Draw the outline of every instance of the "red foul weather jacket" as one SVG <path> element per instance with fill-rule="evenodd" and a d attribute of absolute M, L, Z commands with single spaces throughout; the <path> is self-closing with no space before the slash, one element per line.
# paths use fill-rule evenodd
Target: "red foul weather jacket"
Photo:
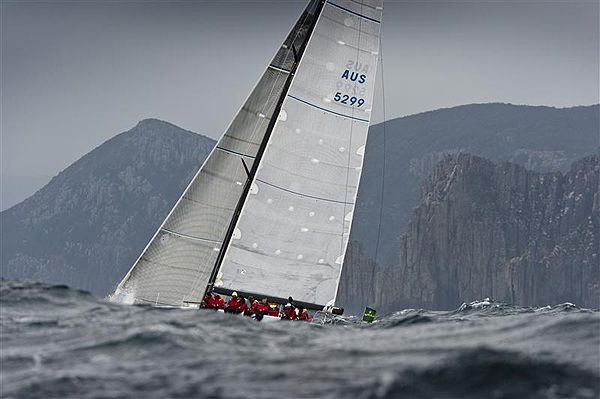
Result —
<path fill-rule="evenodd" d="M 309 316 L 308 312 L 304 311 L 300 311 L 302 312 L 298 315 L 298 320 L 309 322 Z"/>
<path fill-rule="evenodd" d="M 296 320 L 297 318 L 297 316 L 295 310 L 292 306 L 286 306 L 281 317 L 283 319 L 292 320 Z"/>
<path fill-rule="evenodd" d="M 224 302 L 222 298 L 218 294 L 214 296 L 211 301 L 211 307 L 214 309 L 223 309 L 224 307 Z"/>
<path fill-rule="evenodd" d="M 213 303 L 213 297 L 209 294 L 207 294 L 203 299 L 201 303 L 200 307 L 205 309 L 207 308 L 211 308 Z"/>

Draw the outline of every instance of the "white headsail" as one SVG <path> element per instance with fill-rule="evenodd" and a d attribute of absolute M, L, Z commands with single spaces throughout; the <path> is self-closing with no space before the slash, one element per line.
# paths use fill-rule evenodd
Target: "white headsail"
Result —
<path fill-rule="evenodd" d="M 237 115 L 167 218 L 119 286 L 116 293 L 129 292 L 136 301 L 178 306 L 189 300 L 200 300 L 208 284 L 273 297 L 293 296 L 300 301 L 325 304 L 334 300 L 348 240 L 363 158 L 371 110 L 378 53 L 382 0 L 344 0 L 328 1 L 312 0 Z"/>

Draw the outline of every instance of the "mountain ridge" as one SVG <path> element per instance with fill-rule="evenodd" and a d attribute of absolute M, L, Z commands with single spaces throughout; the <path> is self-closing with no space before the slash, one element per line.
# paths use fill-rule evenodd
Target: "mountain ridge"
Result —
<path fill-rule="evenodd" d="M 77 160 L 29 198 L 1 213 L 2 223 L 2 276 L 28 277 L 46 281 L 62 282 L 102 295 L 108 293 L 123 270 L 131 265 L 190 180 L 214 146 L 214 140 L 180 128 L 170 123 L 154 119 L 145 119 L 128 131 L 116 135 Z"/>
<path fill-rule="evenodd" d="M 137 257 L 214 145 L 214 140 L 177 127 L 171 123 L 152 118 L 140 121 L 135 127 L 110 139 L 73 163 L 30 198 L 0 214 L 3 222 L 2 241 L 2 276 L 29 277 L 47 281 L 56 281 L 87 289 L 98 295 L 105 295 L 115 286 Z M 384 221 L 390 220 L 382 229 L 382 247 L 393 247 L 396 252 L 405 227 L 401 223 L 403 215 L 419 204 L 420 183 L 446 153 L 461 153 L 473 147 L 473 137 L 487 146 L 489 140 L 479 140 L 479 136 L 493 136 L 491 148 L 483 147 L 483 152 L 494 152 L 499 128 L 502 138 L 530 134 L 552 143 L 553 138 L 545 136 L 544 128 L 549 125 L 568 126 L 555 131 L 573 132 L 568 139 L 584 137 L 583 143 L 571 143 L 558 134 L 559 142 L 527 148 L 510 142 L 503 156 L 519 158 L 520 163 L 541 169 L 564 165 L 568 161 L 597 145 L 597 126 L 599 105 L 559 109 L 548 107 L 518 106 L 494 103 L 460 106 L 427 112 L 422 126 L 423 115 L 419 114 L 386 122 L 388 150 L 384 210 Z M 360 268 L 362 274 L 373 274 L 381 265 L 372 260 L 374 222 L 378 217 L 381 183 L 380 179 L 382 124 L 371 126 L 350 244 L 340 285 L 353 287 L 362 296 L 372 295 L 371 288 L 364 286 L 365 277 L 354 281 L 347 271 Z M 563 121 L 557 125 L 554 117 L 539 118 L 527 111 L 559 112 Z M 447 146 L 464 126 L 469 133 L 463 139 L 464 145 Z M 531 133 L 522 126 L 542 125 Z M 438 133 L 452 126 L 450 137 Z M 437 133 L 442 139 L 432 141 Z M 434 133 L 421 134 L 429 129 Z"/>

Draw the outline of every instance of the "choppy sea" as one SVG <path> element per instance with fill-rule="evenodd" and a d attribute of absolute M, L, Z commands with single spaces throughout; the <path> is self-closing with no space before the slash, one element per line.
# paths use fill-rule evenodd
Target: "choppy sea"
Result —
<path fill-rule="evenodd" d="M 488 300 L 475 301 L 452 311 L 406 309 L 380 317 L 372 324 L 362 324 L 358 317 L 344 317 L 332 326 L 295 322 L 261 323 L 247 318 L 200 310 L 175 310 L 113 303 L 63 285 L 1 280 L 0 285 L 0 361 L 0 397 L 6 398 L 514 398 L 600 398 L 600 312 L 567 304 L 537 308 L 522 308 Z"/>

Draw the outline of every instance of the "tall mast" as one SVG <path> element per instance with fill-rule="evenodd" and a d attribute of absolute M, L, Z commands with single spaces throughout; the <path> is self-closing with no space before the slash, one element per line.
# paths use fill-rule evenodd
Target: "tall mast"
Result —
<path fill-rule="evenodd" d="M 292 41 L 292 49 L 294 56 L 294 62 L 269 123 L 265 134 L 250 170 L 243 163 L 247 173 L 247 178 L 241 195 L 239 199 L 222 244 L 205 291 L 205 295 L 214 287 L 215 281 L 230 243 L 242 209 L 250 191 L 253 182 L 255 178 L 262 158 L 265 152 L 268 143 L 277 121 L 283 103 L 287 95 L 300 61 L 316 25 L 326 0 L 319 0 L 314 15 L 313 20 L 309 29 L 309 33 L 306 37 L 300 49 L 296 49 Z"/>

